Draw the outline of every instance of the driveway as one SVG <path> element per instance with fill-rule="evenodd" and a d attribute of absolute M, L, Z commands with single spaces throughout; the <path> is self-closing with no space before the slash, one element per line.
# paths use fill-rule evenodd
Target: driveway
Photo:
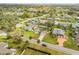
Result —
<path fill-rule="evenodd" d="M 46 31 L 42 31 L 40 34 L 40 35 L 38 39 L 39 39 L 41 42 L 47 33 Z"/>

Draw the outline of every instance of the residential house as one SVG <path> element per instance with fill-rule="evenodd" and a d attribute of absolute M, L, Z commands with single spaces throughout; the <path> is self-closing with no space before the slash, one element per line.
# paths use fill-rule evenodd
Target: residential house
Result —
<path fill-rule="evenodd" d="M 52 32 L 53 35 L 64 35 L 65 33 L 65 31 L 61 29 L 57 28 L 54 28 L 54 30 Z"/>
<path fill-rule="evenodd" d="M 68 18 L 68 20 L 72 18 L 72 16 L 66 14 L 62 17 L 65 17 L 63 18 L 67 20 Z"/>
<path fill-rule="evenodd" d="M 38 26 L 38 25 L 35 25 L 33 28 L 33 32 L 37 33 L 38 35 L 41 31 L 39 27 Z"/>
<path fill-rule="evenodd" d="M 72 28 L 77 29 L 79 29 L 79 23 L 73 23 L 72 26 Z"/>
<path fill-rule="evenodd" d="M 40 20 L 40 23 L 44 24 L 48 22 L 49 21 L 45 19 L 41 19 L 43 20 Z"/>
<path fill-rule="evenodd" d="M 71 26 L 69 25 L 72 23 L 66 22 L 61 22 L 55 21 L 55 23 L 53 24 L 58 25 L 65 27 Z"/>

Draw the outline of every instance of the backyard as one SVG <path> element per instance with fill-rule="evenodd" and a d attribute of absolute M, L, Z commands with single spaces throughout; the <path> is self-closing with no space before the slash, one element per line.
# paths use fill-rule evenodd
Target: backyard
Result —
<path fill-rule="evenodd" d="M 39 35 L 31 31 L 25 31 L 24 34 L 25 35 L 28 37 L 32 37 L 32 38 L 36 39 L 40 36 Z"/>

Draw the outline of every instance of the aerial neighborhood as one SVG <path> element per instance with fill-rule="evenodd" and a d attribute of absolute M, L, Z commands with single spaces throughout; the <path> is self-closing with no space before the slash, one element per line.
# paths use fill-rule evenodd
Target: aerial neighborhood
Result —
<path fill-rule="evenodd" d="M 79 54 L 79 7 L 78 7 L 75 5 L 71 6 L 73 5 L 62 5 L 64 6 L 58 5 L 10 5 L 2 4 L 4 5 L 0 5 L 0 55 L 75 55 Z"/>

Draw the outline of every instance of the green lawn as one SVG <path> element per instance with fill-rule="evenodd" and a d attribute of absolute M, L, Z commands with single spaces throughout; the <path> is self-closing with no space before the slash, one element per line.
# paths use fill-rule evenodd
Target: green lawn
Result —
<path fill-rule="evenodd" d="M 6 42 L 8 40 L 1 38 L 0 37 L 0 42 Z"/>
<path fill-rule="evenodd" d="M 0 36 L 0 38 L 7 38 L 7 36 Z"/>
<path fill-rule="evenodd" d="M 13 48 L 18 48 L 16 47 L 23 45 L 21 43 L 19 44 L 20 43 L 12 39 L 0 39 L 0 42 L 4 42 L 8 43 L 8 47 Z M 13 43 L 16 42 L 18 43 Z"/>
<path fill-rule="evenodd" d="M 65 43 L 64 42 L 64 47 L 70 48 L 75 50 L 79 50 L 79 49 L 76 44 L 74 40 L 73 41 L 72 37 L 69 37 Z"/>
<path fill-rule="evenodd" d="M 31 31 L 25 31 L 24 34 L 25 35 L 28 37 L 31 37 L 36 39 L 40 36 L 39 35 Z"/>
<path fill-rule="evenodd" d="M 64 47 L 70 48 L 75 50 L 79 50 L 79 49 L 76 44 L 74 40 L 72 38 L 72 32 L 73 32 L 71 28 L 65 31 L 67 33 L 65 33 L 68 37 L 67 41 L 64 43 Z"/>
<path fill-rule="evenodd" d="M 48 43 L 55 44 L 57 43 L 57 39 L 53 37 L 49 34 L 48 34 L 44 37 L 43 41 Z"/>

